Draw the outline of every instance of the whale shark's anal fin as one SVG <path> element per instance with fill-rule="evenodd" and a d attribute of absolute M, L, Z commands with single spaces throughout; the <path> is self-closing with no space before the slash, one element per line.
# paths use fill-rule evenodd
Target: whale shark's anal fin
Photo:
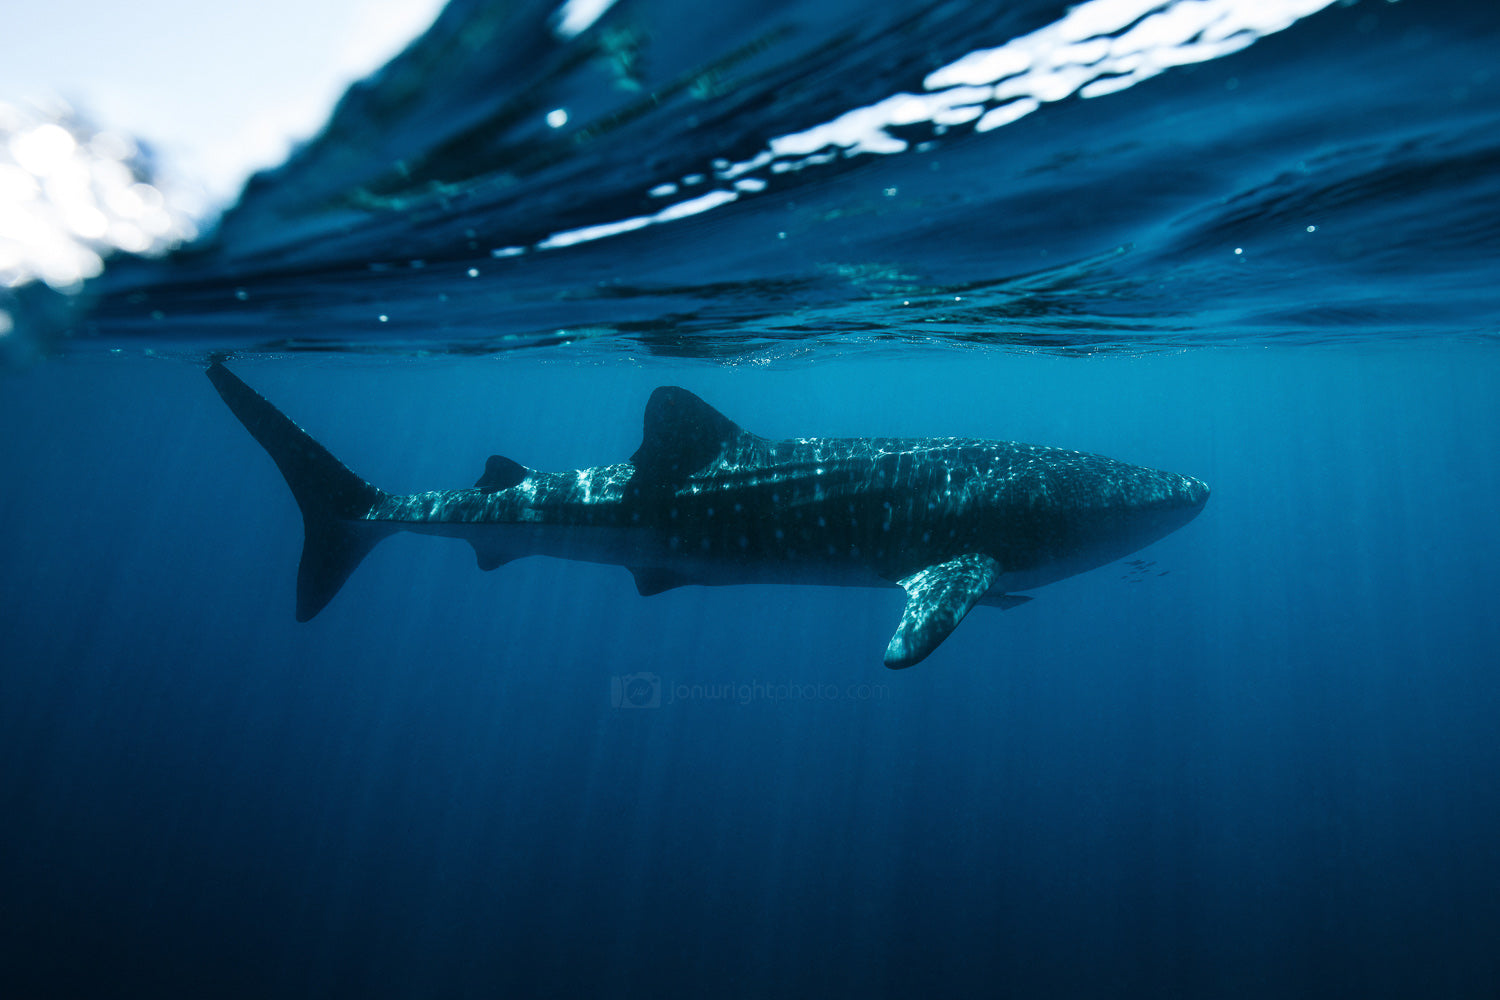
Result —
<path fill-rule="evenodd" d="M 923 660 L 945 639 L 1000 576 L 1000 565 L 994 558 L 983 554 L 970 553 L 925 568 L 898 582 L 909 595 L 900 623 L 888 646 L 884 659 L 885 665 L 893 670 L 909 667 Z"/>
<path fill-rule="evenodd" d="M 385 495 L 341 463 L 330 452 L 224 366 L 216 361 L 205 372 L 225 403 L 277 465 L 301 509 L 304 523 L 304 544 L 298 575 L 296 620 L 307 622 L 328 603 L 373 546 L 397 528 L 363 518 Z"/>
<path fill-rule="evenodd" d="M 695 581 L 677 572 L 656 567 L 630 567 L 640 596 L 653 596 L 663 592 L 694 583 Z"/>
<path fill-rule="evenodd" d="M 502 550 L 491 544 L 479 539 L 471 539 L 470 543 L 475 551 L 478 568 L 483 571 L 492 571 L 519 557 L 517 553 Z"/>

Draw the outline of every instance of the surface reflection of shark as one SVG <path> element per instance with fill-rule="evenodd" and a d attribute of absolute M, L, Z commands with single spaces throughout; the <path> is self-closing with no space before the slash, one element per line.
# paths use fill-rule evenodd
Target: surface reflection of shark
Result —
<path fill-rule="evenodd" d="M 977 602 L 1008 608 L 1030 599 L 1007 591 L 1032 589 L 1121 558 L 1184 525 L 1202 509 L 1210 492 L 1202 481 L 1088 454 L 1028 444 L 954 438 L 769 440 L 749 433 L 683 388 L 659 387 L 647 403 L 642 444 L 627 463 L 561 472 L 541 472 L 493 455 L 473 488 L 394 496 L 369 485 L 221 364 L 212 365 L 207 374 L 232 411 L 275 460 L 303 512 L 305 535 L 297 588 L 297 618 L 304 622 L 320 612 L 375 543 L 398 530 L 460 538 L 474 546 L 480 569 L 494 569 L 515 558 L 534 554 L 626 566 L 644 596 L 686 585 L 779 584 L 903 587 L 909 600 L 884 656 L 888 668 L 910 667 L 932 653 Z"/>

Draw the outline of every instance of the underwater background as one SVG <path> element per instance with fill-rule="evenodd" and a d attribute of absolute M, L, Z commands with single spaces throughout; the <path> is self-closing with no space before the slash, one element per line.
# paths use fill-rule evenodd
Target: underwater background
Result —
<path fill-rule="evenodd" d="M 1493 71 L 1500 7 L 1470 3 L 770 3 L 493 4 L 453 0 L 425 36 L 343 99 L 325 130 L 169 257 L 109 254 L 189 231 L 92 181 L 104 228 L 73 225 L 75 271 L 29 283 L 23 254 L 0 255 L 0 609 L 0 991 L 9 996 L 1215 996 L 1495 997 L 1500 990 L 1500 581 L 1500 351 L 1500 82 Z M 482 574 L 462 543 L 401 534 L 380 545 L 315 621 L 293 621 L 301 520 L 280 476 L 201 373 L 218 356 L 361 475 L 392 492 L 468 486 L 494 453 L 552 471 L 625 460 L 639 444 L 644 401 L 656 385 L 680 384 L 765 436 L 967 436 L 1056 444 L 1204 479 L 1214 496 L 1197 520 L 1131 559 L 1038 590 L 1023 608 L 978 608 L 926 662 L 896 673 L 880 665 L 904 598 L 898 590 L 691 586 L 643 599 L 621 568 L 528 558 Z M 42 155 L 11 125 L 0 189 L 61 200 L 58 186 L 15 173 Z M 150 179 L 150 158 L 111 152 L 69 121 L 77 150 Z"/>

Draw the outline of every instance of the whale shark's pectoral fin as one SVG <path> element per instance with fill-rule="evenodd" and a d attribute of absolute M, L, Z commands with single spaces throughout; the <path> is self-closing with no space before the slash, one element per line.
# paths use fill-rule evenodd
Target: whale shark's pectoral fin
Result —
<path fill-rule="evenodd" d="M 945 639 L 1000 576 L 1000 565 L 994 558 L 983 554 L 970 553 L 925 568 L 899 581 L 909 596 L 901 621 L 885 653 L 884 664 L 892 670 L 911 666 L 923 660 Z"/>

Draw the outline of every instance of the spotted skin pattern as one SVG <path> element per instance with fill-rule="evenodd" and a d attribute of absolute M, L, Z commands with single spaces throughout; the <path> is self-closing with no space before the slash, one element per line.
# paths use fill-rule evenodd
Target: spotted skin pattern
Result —
<path fill-rule="evenodd" d="M 647 405 L 642 447 L 627 462 L 563 472 L 540 472 L 494 455 L 475 487 L 398 496 L 383 493 L 350 472 L 292 422 L 218 364 L 208 374 L 235 413 L 275 458 L 303 509 L 307 533 L 299 585 L 299 619 L 316 614 L 378 539 L 400 530 L 466 539 L 473 546 L 481 569 L 493 569 L 517 557 L 536 554 L 626 566 L 644 596 L 683 586 L 761 583 L 902 587 L 909 595 L 902 619 L 885 653 L 887 667 L 907 667 L 930 655 L 977 602 L 1008 608 L 1028 599 L 1008 592 L 1031 589 L 1124 557 L 1188 522 L 1204 507 L 1209 489 L 1196 479 L 1052 447 L 975 439 L 807 438 L 772 441 L 747 432 L 686 390 L 666 386 L 655 391 Z"/>

